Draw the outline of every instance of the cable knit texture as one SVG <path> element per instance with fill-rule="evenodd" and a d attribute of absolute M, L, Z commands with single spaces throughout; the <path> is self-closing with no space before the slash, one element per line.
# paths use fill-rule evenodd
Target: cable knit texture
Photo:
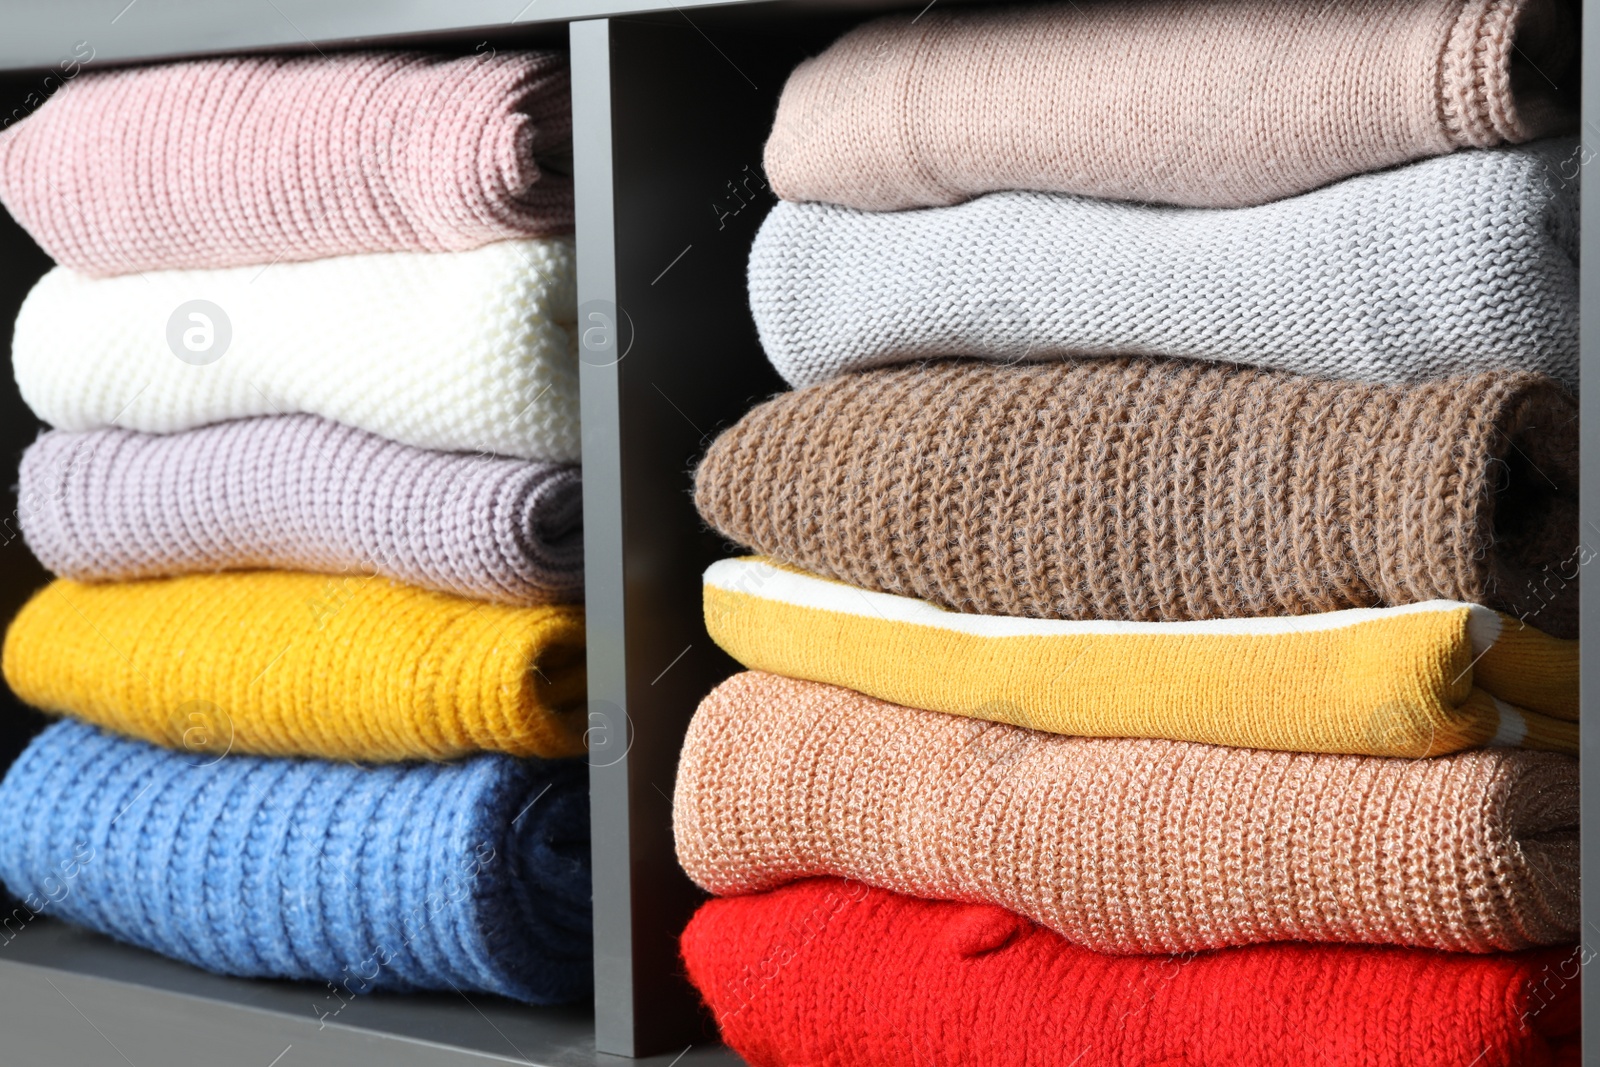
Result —
<path fill-rule="evenodd" d="M 929 10 L 887 17 L 859 27 L 795 70 L 782 93 L 764 164 L 775 191 L 784 199 L 824 201 L 877 211 L 949 204 L 992 190 L 1029 189 L 1207 207 L 1243 206 L 1275 200 L 1345 177 L 1460 148 L 1529 140 L 1576 127 L 1577 6 L 1562 0 L 1352 0 L 1342 3 L 1152 0 L 1087 0 L 1081 3 Z"/>
<path fill-rule="evenodd" d="M 955 613 L 928 604 L 819 579 L 757 558 L 714 563 L 704 578 L 706 629 L 715 642 L 747 668 L 843 686 L 895 703 L 1070 735 L 1160 738 L 1281 750 L 1421 757 L 1494 743 L 1578 754 L 1579 643 L 1555 639 L 1486 608 L 1449 602 L 1260 619 L 1223 619 L 1184 623 L 1080 622 Z"/>
<path fill-rule="evenodd" d="M 18 492 L 20 525 L 29 546 L 44 565 L 59 575 L 85 581 L 131 579 L 240 568 L 266 568 L 380 574 L 430 589 L 515 605 L 582 599 L 581 477 L 576 466 L 419 450 L 310 415 L 246 418 L 168 436 L 118 430 L 44 433 L 23 455 Z"/>
<path fill-rule="evenodd" d="M 255 56 L 189 61 L 79 75 L 62 84 L 38 113 L 0 133 L 0 201 L 53 258 L 67 266 L 94 275 L 188 268 L 218 268 L 390 251 L 460 251 L 509 238 L 571 233 L 573 221 L 572 179 L 542 169 L 537 158 L 571 151 L 570 90 L 566 56 L 558 52 L 488 51 L 460 57 L 413 52 L 359 52 L 309 56 Z"/>
<path fill-rule="evenodd" d="M 1577 636 L 1577 454 L 1575 401 L 1550 379 L 1518 372 L 1386 387 L 1172 360 L 1106 359 L 1004 367 L 958 360 L 857 373 L 778 397 L 755 408 L 713 442 L 697 473 L 696 500 L 702 517 L 732 540 L 815 574 L 964 611 L 1029 617 L 1158 621 L 1307 613 L 1441 599 L 1488 604 L 1561 638 Z"/>
<path fill-rule="evenodd" d="M 1031 918 L 1092 949 L 1119 953 L 1180 952 L 1270 941 L 1389 943 L 1478 953 L 1568 942 L 1578 937 L 1578 763 L 1568 756 L 1493 748 L 1424 760 L 1283 753 L 1166 741 L 1064 737 L 888 704 L 841 688 L 749 671 L 725 681 L 702 702 L 688 730 L 678 771 L 674 811 L 678 858 L 695 883 L 718 895 L 758 892 L 811 876 L 838 876 L 917 896 L 997 904 Z"/>
<path fill-rule="evenodd" d="M 173 271 L 95 280 L 59 267 L 41 279 L 22 304 L 13 339 L 13 361 L 20 393 L 38 417 L 60 429 L 80 431 L 114 427 L 163 434 L 254 415 L 312 413 L 420 448 L 489 453 L 575 463 L 580 452 L 574 254 L 571 238 L 533 241 L 505 241 L 469 252 L 379 254 L 213 271 Z"/>
<path fill-rule="evenodd" d="M 586 997 L 592 984 L 587 784 L 584 765 L 483 756 L 456 764 L 361 767 L 317 760 L 265 759 L 234 755 L 212 761 L 104 733 L 87 724 L 63 721 L 37 736 L 0 783 L 0 806 L 17 820 L 0 843 L 0 876 L 31 908 L 222 974 L 326 981 L 331 991 L 309 1002 L 318 1015 L 334 1014 L 353 994 L 378 989 L 489 992 L 539 1004 Z"/>
<path fill-rule="evenodd" d="M 1577 948 L 1477 958 L 1415 949 L 1289 945 L 1256 946 L 1191 956 L 1113 957 L 1095 954 L 997 907 L 919 900 L 827 878 L 805 882 L 770 893 L 708 902 L 695 916 L 681 939 L 686 970 L 717 1018 L 724 1041 L 753 1067 L 835 1064 L 857 1067 L 958 1064 L 968 1067 L 1245 1067 L 1535 1067 L 1578 1066 L 1580 1014 Z"/>
<path fill-rule="evenodd" d="M 765 351 L 784 379 L 799 387 L 851 370 L 943 356 L 970 356 L 1008 364 L 1071 356 L 1146 355 L 1216 360 L 1368 382 L 1407 382 L 1511 367 L 1550 373 L 1575 390 L 1578 375 L 1577 143 L 1563 139 L 1515 149 L 1473 151 L 1355 178 L 1288 200 L 1237 210 L 1174 209 L 1030 192 L 997 193 L 955 207 L 876 214 L 821 204 L 779 203 L 762 224 L 749 259 L 750 304 Z"/>
<path fill-rule="evenodd" d="M 416 589 L 381 578 L 262 571 L 91 585 L 59 579 L 30 599 L 5 634 L 4 679 L 22 701 L 172 747 L 364 761 L 447 760 L 485 749 L 525 756 L 571 756 L 584 752 L 584 632 L 581 606 L 507 607 Z"/>

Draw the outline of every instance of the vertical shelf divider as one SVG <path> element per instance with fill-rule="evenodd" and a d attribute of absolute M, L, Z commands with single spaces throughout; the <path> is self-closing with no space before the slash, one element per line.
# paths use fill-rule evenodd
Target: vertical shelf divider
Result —
<path fill-rule="evenodd" d="M 1600 0 L 1583 0 L 1581 101 L 1580 238 L 1580 529 L 1576 556 L 1581 565 L 1600 557 L 1600 169 L 1600 14 Z M 1591 1027 L 1600 1019 L 1600 984 L 1589 964 L 1600 951 L 1600 728 L 1595 719 L 1600 710 L 1596 695 L 1600 690 L 1600 579 L 1591 571 L 1581 577 L 1580 614 L 1581 802 L 1580 861 L 1583 932 L 1579 958 L 1588 974 L 1582 981 L 1582 1015 Z M 1583 1044 L 1582 1060 L 1586 1067 L 1600 1067 L 1600 1039 L 1592 1031 Z"/>
<path fill-rule="evenodd" d="M 691 470 L 713 435 L 783 385 L 763 357 L 746 305 L 744 267 L 751 239 L 769 201 L 759 155 L 785 75 L 802 54 L 786 39 L 716 31 L 716 43 L 685 17 L 587 20 L 570 25 L 573 74 L 587 599 L 592 836 L 595 886 L 596 1048 L 603 1053 L 638 1056 L 674 1052 L 716 1040 L 678 961 L 677 937 L 703 897 L 675 862 L 670 803 L 682 739 L 699 699 L 738 667 L 709 640 L 701 616 L 700 573 L 731 549 L 700 522 L 691 497 Z"/>
<path fill-rule="evenodd" d="M 578 270 L 586 615 L 591 754 L 591 849 L 594 877 L 595 1022 L 597 1051 L 635 1055 L 632 851 L 635 835 L 631 822 L 628 753 L 612 762 L 611 731 L 621 725 L 623 749 L 629 748 L 626 711 L 618 724 L 614 710 L 627 708 L 621 412 L 617 361 L 615 241 L 612 154 L 610 20 L 598 18 L 569 25 L 573 104 L 573 142 Z"/>

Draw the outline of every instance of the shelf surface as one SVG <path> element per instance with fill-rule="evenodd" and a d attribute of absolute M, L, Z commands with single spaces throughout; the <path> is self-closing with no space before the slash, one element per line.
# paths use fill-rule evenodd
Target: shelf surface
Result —
<path fill-rule="evenodd" d="M 518 1063 L 538 1067 L 737 1067 L 743 1062 L 711 1041 L 672 1054 L 635 1060 L 596 1053 L 592 1017 L 587 1008 L 532 1008 L 488 995 L 439 994 L 367 995 L 341 1002 L 326 987 L 308 983 L 250 980 L 217 976 L 65 924 L 38 917 L 0 945 L 0 1002 L 6 1005 L 3 1061 L 39 1067 L 128 1067 L 245 1064 L 257 1067 L 308 1067 L 327 1063 L 350 1067 L 460 1067 Z"/>
<path fill-rule="evenodd" d="M 410 38 L 437 43 L 442 36 L 468 42 L 479 36 L 527 33 L 528 41 L 564 47 L 567 21 L 617 16 L 665 16 L 681 21 L 718 26 L 792 12 L 869 14 L 881 10 L 922 6 L 912 0 L 349 0 L 7 0 L 0 14 L 0 70 L 76 71 L 87 56 L 95 65 L 250 50 L 303 50 L 329 45 L 350 47 L 379 41 L 392 46 Z"/>

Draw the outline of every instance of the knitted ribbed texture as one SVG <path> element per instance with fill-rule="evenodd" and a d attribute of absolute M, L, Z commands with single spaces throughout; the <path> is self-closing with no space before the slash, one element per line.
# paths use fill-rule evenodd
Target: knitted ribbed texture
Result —
<path fill-rule="evenodd" d="M 407 583 L 470 597 L 520 605 L 581 599 L 583 575 L 580 474 L 577 467 L 493 457 L 419 450 L 311 415 L 243 419 L 170 435 L 148 435 L 119 430 L 44 433 L 23 455 L 18 493 L 20 524 L 29 546 L 44 565 L 59 575 L 92 582 L 255 567 L 382 574 Z"/>
<path fill-rule="evenodd" d="M 705 628 L 714 641 L 747 668 L 842 686 L 895 703 L 1069 735 L 1156 738 L 1293 751 L 1422 757 L 1493 744 L 1579 753 L 1579 642 L 1555 639 L 1486 608 L 1447 601 L 1296 616 L 1156 623 L 1046 620 L 952 612 L 918 601 L 827 581 L 756 558 L 719 561 L 705 572 Z"/>
<path fill-rule="evenodd" d="M 0 201 L 58 263 L 92 274 L 264 264 L 382 251 L 459 251 L 508 238 L 570 233 L 573 219 L 571 178 L 541 170 L 536 157 L 569 151 L 571 130 L 568 66 L 563 53 L 494 50 L 462 58 L 413 52 L 367 52 L 197 60 L 79 75 L 65 82 L 36 114 L 0 133 Z"/>
<path fill-rule="evenodd" d="M 1155 621 L 1305 613 L 1443 599 L 1489 604 L 1559 637 L 1576 636 L 1577 460 L 1576 403 L 1550 379 L 1519 373 L 1497 373 L 1404 386 L 1374 386 L 1173 360 L 1104 359 L 1004 367 L 959 360 L 857 373 L 778 397 L 753 409 L 714 442 L 697 473 L 696 502 L 705 519 L 734 541 L 813 573 L 962 610 L 1001 615 Z"/>
<path fill-rule="evenodd" d="M 1075 943 L 1111 953 L 1178 952 L 1270 941 L 1389 943 L 1476 952 L 1569 942 L 1578 936 L 1578 763 L 1567 756 L 1495 748 L 1424 760 L 1284 753 L 1177 742 L 1064 737 L 893 705 L 840 688 L 748 671 L 724 682 L 703 701 L 688 730 L 677 775 L 674 817 L 678 859 L 694 881 L 717 895 L 756 892 L 812 876 L 840 876 L 915 896 L 996 903 L 1053 928 Z"/>
<path fill-rule="evenodd" d="M 34 596 L 11 623 L 4 643 L 4 677 L 20 700 L 172 747 L 347 760 L 450 759 L 485 749 L 527 756 L 569 756 L 583 753 L 585 680 L 582 606 L 508 607 L 421 590 L 377 577 L 259 571 L 92 585 L 59 579 Z"/>
<path fill-rule="evenodd" d="M 380 988 L 491 992 L 534 1003 L 566 1002 L 588 995 L 592 979 L 587 775 L 582 763 L 527 761 L 487 755 L 456 764 L 361 767 L 317 760 L 265 759 L 234 755 L 213 762 L 105 733 L 85 724 L 63 721 L 38 736 L 0 782 L 0 806 L 15 822 L 0 842 L 0 880 L 49 914 L 223 974 L 320 980 L 336 985 L 319 1014 L 334 1013 L 352 994 Z"/>
<path fill-rule="evenodd" d="M 763 223 L 749 260 L 750 302 L 763 347 L 782 376 L 798 387 L 850 370 L 945 356 L 971 356 L 1008 364 L 1067 356 L 1148 355 L 1210 359 L 1368 382 L 1404 382 L 1509 368 L 1547 372 L 1575 388 L 1578 377 L 1577 193 L 1575 143 L 1564 139 L 1521 148 L 1468 152 L 1352 179 L 1288 200 L 1237 210 L 1174 209 L 1037 193 L 997 193 L 955 207 L 873 214 L 829 205 L 779 203 Z"/>
<path fill-rule="evenodd" d="M 60 267 L 47 274 L 26 297 L 16 323 L 12 351 L 17 383 L 24 399 L 39 417 L 59 429 L 80 431 L 113 427 L 163 434 L 250 415 L 313 413 L 419 448 L 484 452 L 567 463 L 580 458 L 574 245 L 570 238 L 501 242 L 468 252 L 375 254 L 224 270 L 156 272 L 95 280 Z"/>
<path fill-rule="evenodd" d="M 724 1041 L 753 1067 L 961 1065 L 965 1067 L 1461 1067 L 1577 1067 L 1580 1014 L 1577 948 L 1479 957 L 1412 949 L 1289 945 L 1260 946 L 1177 957 L 1108 957 L 1070 944 L 1050 932 L 996 907 L 920 900 L 827 878 L 763 894 L 708 902 L 697 913 L 681 939 L 686 969 L 718 1020 Z"/>
<path fill-rule="evenodd" d="M 1022 7 L 939 8 L 885 18 L 859 27 L 795 70 L 784 88 L 764 164 L 777 195 L 883 211 L 946 204 L 994 190 L 1027 189 L 1211 207 L 1264 203 L 1344 177 L 1463 147 L 1525 141 L 1576 127 L 1576 5 L 1560 0 L 1350 0 L 1342 3 L 1154 0 L 1087 0 Z"/>

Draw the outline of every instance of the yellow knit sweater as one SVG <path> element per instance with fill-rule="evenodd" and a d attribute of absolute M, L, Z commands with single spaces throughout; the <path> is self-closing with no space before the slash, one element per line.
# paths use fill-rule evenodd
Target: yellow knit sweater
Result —
<path fill-rule="evenodd" d="M 705 619 L 711 637 L 747 668 L 846 687 L 894 703 L 1065 734 L 1154 738 L 1289 751 L 1402 756 L 1435 755 L 1492 743 L 1577 753 L 1578 643 L 1559 640 L 1487 608 L 1448 601 L 1302 616 L 1173 623 L 1073 622 L 956 613 L 910 598 L 871 592 L 753 557 L 717 562 L 704 574 Z"/>
<path fill-rule="evenodd" d="M 444 760 L 486 749 L 526 756 L 571 756 L 584 751 L 584 614 L 575 606 L 507 607 L 414 588 L 378 577 L 259 571 L 92 585 L 59 579 L 32 597 L 5 635 L 3 675 L 20 698 L 34 705 L 207 758 L 233 752 L 369 761 Z"/>

